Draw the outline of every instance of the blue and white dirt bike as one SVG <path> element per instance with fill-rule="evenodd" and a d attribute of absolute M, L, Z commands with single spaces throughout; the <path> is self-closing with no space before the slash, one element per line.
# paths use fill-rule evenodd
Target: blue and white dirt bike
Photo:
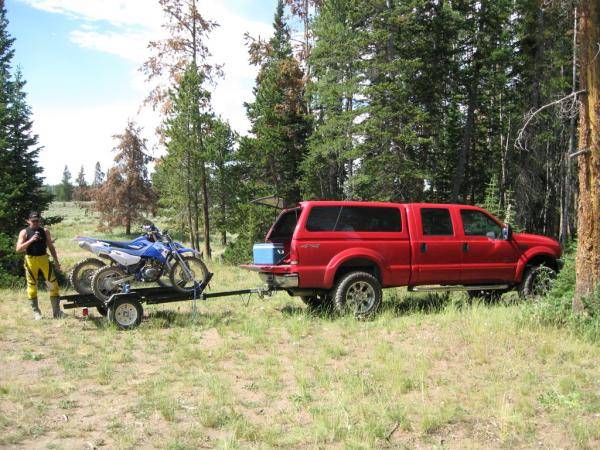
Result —
<path fill-rule="evenodd" d="M 167 231 L 162 232 L 153 225 L 146 225 L 142 227 L 144 234 L 130 242 L 119 242 L 86 237 L 75 238 L 81 248 L 88 250 L 101 259 L 89 258 L 77 264 L 71 273 L 71 283 L 78 292 L 84 294 L 92 293 L 99 299 L 106 302 L 112 294 L 121 291 L 132 282 L 157 283 L 162 286 L 169 287 L 182 293 L 192 292 L 197 286 L 208 279 L 209 272 L 204 263 L 199 252 L 174 241 Z"/>

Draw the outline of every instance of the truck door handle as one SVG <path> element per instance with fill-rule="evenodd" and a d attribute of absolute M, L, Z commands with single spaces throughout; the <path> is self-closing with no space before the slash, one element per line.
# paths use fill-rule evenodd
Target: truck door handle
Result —
<path fill-rule="evenodd" d="M 463 243 L 463 251 L 466 252 L 468 251 L 468 243 Z"/>
<path fill-rule="evenodd" d="M 422 253 L 426 252 L 427 248 L 427 244 L 425 243 L 421 243 L 420 248 L 420 249 Z"/>

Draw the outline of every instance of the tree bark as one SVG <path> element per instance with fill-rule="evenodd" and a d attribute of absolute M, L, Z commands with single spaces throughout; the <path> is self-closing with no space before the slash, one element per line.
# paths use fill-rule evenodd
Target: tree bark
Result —
<path fill-rule="evenodd" d="M 580 29 L 580 89 L 586 89 L 585 94 L 581 96 L 581 103 L 579 123 L 579 151 L 588 149 L 579 155 L 578 245 L 576 264 L 576 284 L 573 308 L 575 312 L 580 312 L 584 309 L 582 297 L 589 295 L 600 284 L 600 88 L 600 59 L 598 54 L 600 39 L 600 3 L 596 0 L 583 0 L 581 4 Z"/>

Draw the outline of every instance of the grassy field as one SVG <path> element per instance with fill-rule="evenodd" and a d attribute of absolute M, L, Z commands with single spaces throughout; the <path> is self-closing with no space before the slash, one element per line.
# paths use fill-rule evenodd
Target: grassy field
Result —
<path fill-rule="evenodd" d="M 80 310 L 70 310 L 67 320 L 33 322 L 23 291 L 0 290 L 0 446 L 10 448 L 330 448 L 600 448 L 600 348 L 555 328 L 533 328 L 522 320 L 522 307 L 516 303 L 467 304 L 462 296 L 418 296 L 399 289 L 387 291 L 381 313 L 371 322 L 358 322 L 348 316 L 336 318 L 309 312 L 299 300 L 282 293 L 263 300 L 253 298 L 247 304 L 237 299 L 207 301 L 198 306 L 198 313 L 193 316 L 189 302 L 147 308 L 144 323 L 136 331 L 119 331 L 99 318 L 82 319 Z M 55 204 L 51 213 L 65 214 L 66 220 L 53 228 L 64 269 L 86 255 L 69 239 L 78 234 L 96 235 L 94 219 L 70 204 Z M 211 289 L 218 290 L 257 286 L 255 275 L 215 262 L 208 263 L 215 275 Z M 39 297 L 45 317 L 51 314 L 46 292 Z"/>

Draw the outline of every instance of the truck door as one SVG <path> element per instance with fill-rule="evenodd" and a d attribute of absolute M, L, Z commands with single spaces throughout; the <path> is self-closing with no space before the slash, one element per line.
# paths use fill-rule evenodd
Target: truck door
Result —
<path fill-rule="evenodd" d="M 514 282 L 517 263 L 519 258 L 519 253 L 513 240 L 502 240 L 502 225 L 483 211 L 470 208 L 461 208 L 460 212 L 463 252 L 462 283 L 467 284 L 472 284 L 502 282 Z"/>
<path fill-rule="evenodd" d="M 413 277 L 410 284 L 457 284 L 461 282 L 460 276 L 462 260 L 461 242 L 458 233 L 456 212 L 449 208 L 442 206 L 416 206 L 412 207 L 414 230 L 412 243 L 413 267 Z"/>

